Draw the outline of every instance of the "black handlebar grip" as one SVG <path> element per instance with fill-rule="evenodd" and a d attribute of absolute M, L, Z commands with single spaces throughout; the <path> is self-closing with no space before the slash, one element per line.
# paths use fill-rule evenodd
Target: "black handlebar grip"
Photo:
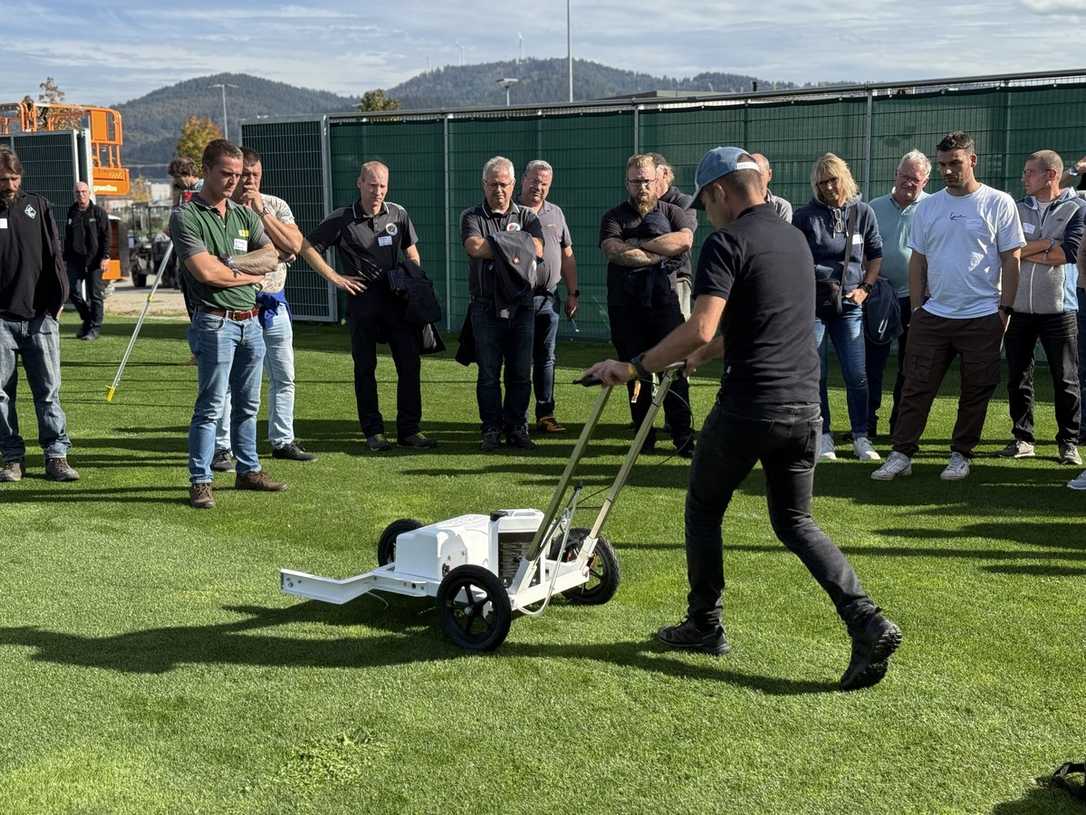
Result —
<path fill-rule="evenodd" d="M 600 378 L 593 376 L 585 376 L 580 378 L 573 380 L 573 384 L 577 384 L 586 387 L 590 387 L 603 384 Z"/>

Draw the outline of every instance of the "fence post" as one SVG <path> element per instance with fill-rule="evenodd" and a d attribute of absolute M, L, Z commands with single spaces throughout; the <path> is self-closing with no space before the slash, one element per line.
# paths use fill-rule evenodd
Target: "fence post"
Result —
<path fill-rule="evenodd" d="M 864 200 L 870 200 L 871 163 L 872 159 L 873 113 L 873 89 L 868 87 L 866 101 L 865 128 L 864 137 L 864 164 L 862 188 Z"/>
<path fill-rule="evenodd" d="M 1002 185 L 1005 190 L 1009 186 L 1008 181 L 1010 177 L 1011 116 L 1011 97 L 1008 80 L 1004 80 L 1001 84 L 1003 89 L 1004 99 L 1004 136 L 1002 170 Z"/>
<path fill-rule="evenodd" d="M 445 287 L 446 291 L 445 296 L 446 329 L 451 331 L 453 324 L 451 301 L 452 273 L 450 231 L 451 233 L 450 209 L 450 172 L 449 149 L 449 124 L 452 114 L 446 113 L 443 118 L 443 153 L 444 197 L 444 217 Z"/>
<path fill-rule="evenodd" d="M 633 109 L 633 150 L 634 154 L 640 153 L 640 111 L 643 106 L 641 105 L 635 105 Z"/>
<path fill-rule="evenodd" d="M 325 114 L 320 121 L 321 157 L 321 164 L 323 195 L 323 215 L 322 220 L 331 213 L 333 206 L 332 184 L 330 130 L 329 117 Z M 326 288 L 330 321 L 339 324 L 339 309 L 338 290 L 331 282 L 326 282 Z M 328 249 L 324 254 L 325 261 L 335 269 L 335 264 L 332 258 L 332 250 Z"/>

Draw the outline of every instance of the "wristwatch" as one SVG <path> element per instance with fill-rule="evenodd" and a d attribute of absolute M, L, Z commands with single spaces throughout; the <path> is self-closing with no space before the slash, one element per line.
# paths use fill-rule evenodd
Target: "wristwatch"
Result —
<path fill-rule="evenodd" d="M 998 310 L 1009 316 L 1011 316 L 1016 312 L 1012 305 L 1004 304 L 1000 304 Z"/>
<path fill-rule="evenodd" d="M 579 297 L 580 293 L 580 289 L 575 289 L 573 290 L 568 292 L 569 295 L 573 297 Z"/>
<path fill-rule="evenodd" d="M 863 290 L 866 294 L 870 295 L 873 289 L 873 285 L 867 282 L 863 282 L 857 287 Z"/>
<path fill-rule="evenodd" d="M 643 354 L 639 354 L 629 360 L 629 364 L 633 366 L 639 379 L 648 381 L 652 381 L 652 373 L 645 368 L 642 362 Z"/>

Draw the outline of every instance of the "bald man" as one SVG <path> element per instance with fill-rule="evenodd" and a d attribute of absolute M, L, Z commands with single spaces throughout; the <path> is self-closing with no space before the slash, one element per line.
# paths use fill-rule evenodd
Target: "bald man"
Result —
<path fill-rule="evenodd" d="M 768 189 L 773 176 L 772 166 L 766 156 L 760 153 L 753 153 L 752 157 L 758 165 L 763 184 L 763 190 L 766 203 L 771 205 L 781 219 L 791 224 L 792 218 L 792 205 L 785 199 L 775 195 Z"/>
<path fill-rule="evenodd" d="M 70 301 L 79 312 L 83 324 L 76 338 L 91 342 L 97 338 L 102 327 L 104 310 L 104 285 L 101 275 L 108 267 L 110 242 L 110 228 L 107 212 L 91 200 L 90 189 L 86 183 L 78 182 L 74 189 L 75 200 L 67 212 L 64 240 L 63 257 L 66 265 L 70 291 Z M 85 284 L 87 293 L 82 292 Z"/>

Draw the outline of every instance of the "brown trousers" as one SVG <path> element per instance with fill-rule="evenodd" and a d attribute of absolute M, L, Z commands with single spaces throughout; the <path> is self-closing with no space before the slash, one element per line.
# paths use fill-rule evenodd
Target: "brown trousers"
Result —
<path fill-rule="evenodd" d="M 938 317 L 920 308 L 912 317 L 905 361 L 905 376 L 897 422 L 892 436 L 893 450 L 911 457 L 919 450 L 919 441 L 925 427 L 932 403 L 951 363 L 956 356 L 960 357 L 961 390 L 950 449 L 969 458 L 980 439 L 988 404 L 1000 381 L 1001 362 L 1002 322 L 998 314 L 968 319 L 950 319 Z"/>

